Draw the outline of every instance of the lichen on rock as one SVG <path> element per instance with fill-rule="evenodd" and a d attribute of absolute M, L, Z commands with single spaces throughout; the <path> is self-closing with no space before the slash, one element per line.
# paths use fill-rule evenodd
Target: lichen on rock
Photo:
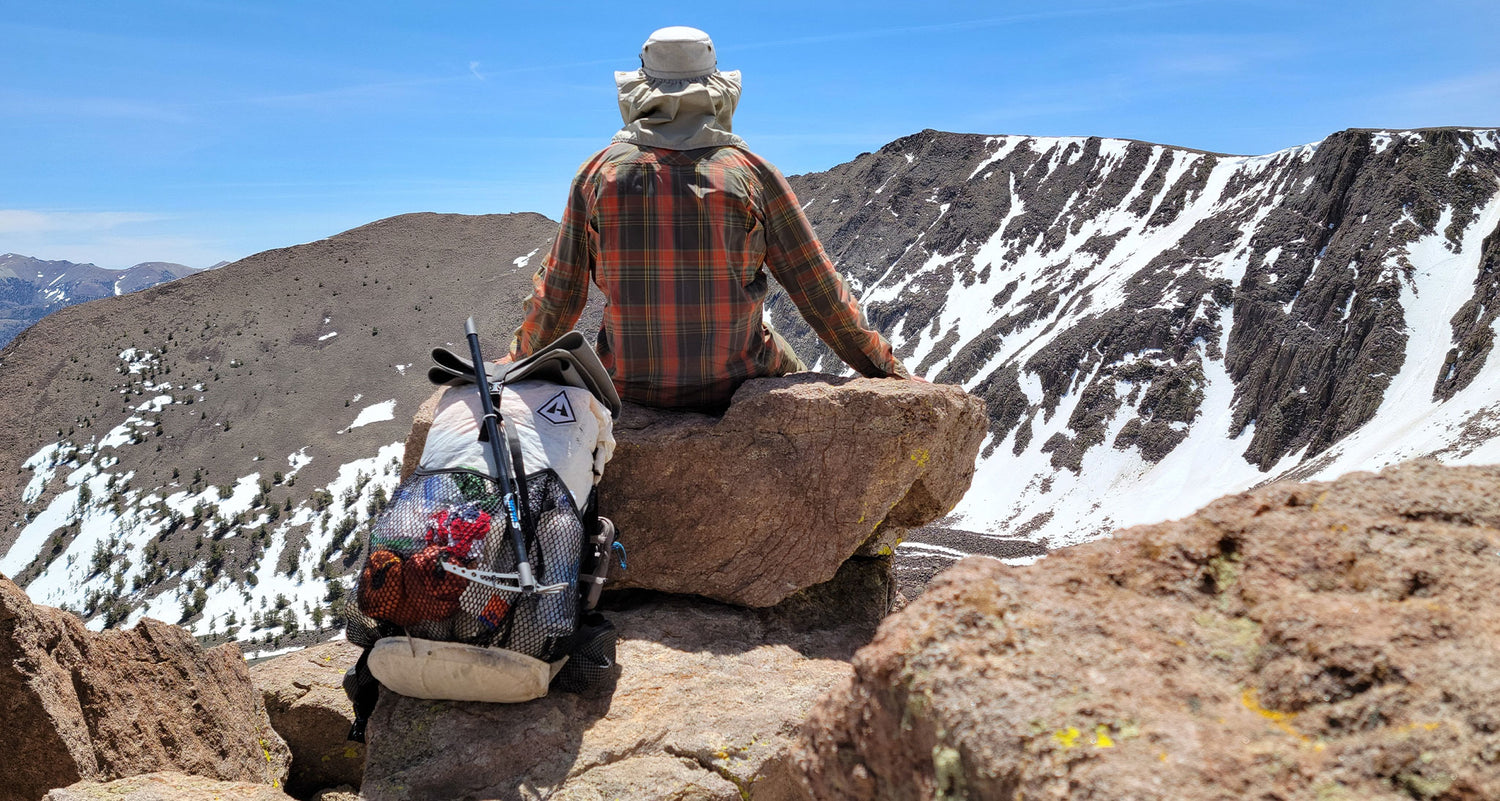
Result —
<path fill-rule="evenodd" d="M 1449 468 L 1418 461 L 1377 474 L 1355 473 L 1325 484 L 1277 484 L 1219 500 L 1187 519 L 1121 531 L 1111 539 L 1055 552 L 1033 566 L 1017 568 L 974 557 L 941 574 L 919 600 L 883 623 L 875 640 L 855 656 L 853 680 L 823 699 L 805 726 L 794 760 L 802 791 L 815 799 L 1057 798 L 1245 798 L 1474 799 L 1500 797 L 1500 667 L 1500 614 L 1492 598 L 1500 579 L 1500 467 Z"/>

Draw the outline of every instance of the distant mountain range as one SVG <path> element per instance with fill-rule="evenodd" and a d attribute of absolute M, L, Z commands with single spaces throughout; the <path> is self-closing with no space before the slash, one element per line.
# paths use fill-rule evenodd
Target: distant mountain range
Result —
<path fill-rule="evenodd" d="M 43 260 L 17 254 L 0 254 L 0 346 L 4 346 L 21 331 L 47 315 L 69 305 L 134 292 L 196 273 L 201 269 L 165 262 L 145 262 L 123 270 L 108 270 L 89 264 Z"/>
<path fill-rule="evenodd" d="M 970 135 L 923 131 L 825 172 L 790 178 L 828 250 L 909 366 L 936 380 L 958 383 L 988 400 L 991 429 L 972 488 L 939 537 L 920 531 L 897 551 L 906 564 L 941 563 L 966 552 L 1023 555 L 1003 543 L 1032 542 L 1031 553 L 1104 535 L 1117 526 L 1186 515 L 1210 499 L 1279 478 L 1324 477 L 1422 455 L 1454 462 L 1500 462 L 1500 359 L 1490 359 L 1500 305 L 1500 130 L 1341 131 L 1319 143 L 1249 158 L 1118 139 Z M 481 216 L 412 214 L 380 221 L 317 242 L 261 253 L 206 274 L 54 313 L 0 351 L 0 570 L 16 578 L 38 603 L 68 604 L 98 626 L 150 616 L 187 621 L 197 633 L 268 639 L 328 623 L 326 600 L 341 596 L 360 557 L 359 530 L 389 493 L 410 416 L 429 391 L 424 372 L 431 346 L 461 341 L 460 321 L 475 314 L 492 354 L 502 349 L 557 224 L 538 214 Z M 779 295 L 770 315 L 808 361 L 833 372 L 841 369 Z"/>

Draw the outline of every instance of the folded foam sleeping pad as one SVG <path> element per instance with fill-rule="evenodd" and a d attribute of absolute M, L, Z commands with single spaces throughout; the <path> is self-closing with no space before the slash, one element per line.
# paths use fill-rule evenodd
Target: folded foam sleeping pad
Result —
<path fill-rule="evenodd" d="M 401 636 L 381 638 L 370 651 L 368 663 L 371 673 L 387 688 L 402 695 L 423 699 L 504 703 L 518 703 L 546 696 L 552 679 L 567 661 L 566 657 L 551 664 L 514 651 Z"/>

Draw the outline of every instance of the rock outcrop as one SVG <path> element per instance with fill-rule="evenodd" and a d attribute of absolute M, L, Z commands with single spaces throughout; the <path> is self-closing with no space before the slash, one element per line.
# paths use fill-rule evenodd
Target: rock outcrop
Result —
<path fill-rule="evenodd" d="M 44 801 L 206 801 L 292 801 L 292 797 L 278 789 L 265 784 L 225 781 L 172 772 L 153 772 L 105 782 L 82 781 L 65 788 L 52 790 L 44 797 Z"/>
<path fill-rule="evenodd" d="M 205 651 L 185 630 L 148 618 L 132 629 L 92 633 L 72 614 L 31 603 L 22 589 L 0 576 L 0 719 L 4 726 L 5 764 L 0 800 L 34 801 L 50 790 L 85 780 L 104 781 L 154 771 L 175 771 L 218 779 L 278 786 L 286 779 L 290 753 L 271 727 L 237 645 L 228 644 Z"/>
<path fill-rule="evenodd" d="M 844 379 L 814 373 L 752 381 L 741 387 L 723 418 L 628 407 L 616 426 L 617 448 L 600 488 L 601 509 L 618 524 L 629 553 L 628 569 L 612 577 L 613 585 L 701 595 L 735 604 L 760 607 L 774 605 L 796 591 L 825 581 L 877 531 L 921 526 L 949 512 L 968 488 L 986 425 L 983 402 L 956 387 L 898 380 Z"/>
<path fill-rule="evenodd" d="M 795 760 L 802 789 L 816 799 L 1081 798 L 1500 799 L 1500 609 L 1493 597 L 1500 580 L 1500 468 L 1447 468 L 1419 461 L 1378 474 L 1355 473 L 1328 484 L 1278 484 L 1219 500 L 1185 520 L 1126 530 L 1111 539 L 1054 553 L 1034 566 L 1013 569 L 986 559 L 969 559 L 939 576 L 924 596 L 884 623 L 873 642 L 855 657 L 853 678 L 821 703 L 804 729 Z"/>
<path fill-rule="evenodd" d="M 347 741 L 353 718 L 353 707 L 342 687 L 343 674 L 358 658 L 361 649 L 343 640 L 315 646 L 250 667 L 251 679 L 262 694 L 271 725 L 287 744 L 291 753 L 290 771 L 286 784 L 287 793 L 305 798 L 318 790 L 345 785 L 358 788 L 363 774 L 365 750 L 364 744 Z"/>
<path fill-rule="evenodd" d="M 470 704 L 417 700 L 384 691 L 369 726 L 369 753 L 361 796 L 369 801 L 415 798 L 558 799 L 781 799 L 793 790 L 787 759 L 797 728 L 815 702 L 849 675 L 849 658 L 872 634 L 891 591 L 888 567 L 877 560 L 851 560 L 834 581 L 803 592 L 772 609 L 746 610 L 686 597 L 632 591 L 613 598 L 608 616 L 620 628 L 617 683 L 588 695 L 555 694 L 524 704 Z"/>

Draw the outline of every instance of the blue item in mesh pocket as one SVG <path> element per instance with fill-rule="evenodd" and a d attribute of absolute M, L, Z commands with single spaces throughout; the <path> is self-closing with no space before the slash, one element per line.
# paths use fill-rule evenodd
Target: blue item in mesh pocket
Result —
<path fill-rule="evenodd" d="M 374 523 L 367 554 L 386 549 L 405 561 L 438 544 L 452 544 L 453 520 L 465 521 L 463 550 L 444 548 L 447 577 L 465 584 L 454 610 L 451 598 L 424 597 L 421 585 L 401 598 L 401 621 L 421 621 L 404 626 L 409 634 L 422 638 L 509 649 L 549 662 L 565 655 L 577 627 L 579 562 L 585 534 L 582 519 L 561 479 L 549 469 L 527 476 L 528 520 L 535 521 L 535 530 L 525 537 L 527 554 L 540 585 L 564 585 L 561 591 L 526 594 L 506 588 L 515 583 L 496 579 L 495 574 L 514 574 L 517 568 L 514 540 L 507 532 L 502 488 L 494 479 L 468 470 L 417 473 L 397 487 L 391 502 Z M 362 609 L 372 618 L 394 622 L 378 614 L 382 609 Z M 476 532 L 485 516 L 491 521 L 487 532 Z M 357 598 L 374 596 L 361 586 Z"/>

